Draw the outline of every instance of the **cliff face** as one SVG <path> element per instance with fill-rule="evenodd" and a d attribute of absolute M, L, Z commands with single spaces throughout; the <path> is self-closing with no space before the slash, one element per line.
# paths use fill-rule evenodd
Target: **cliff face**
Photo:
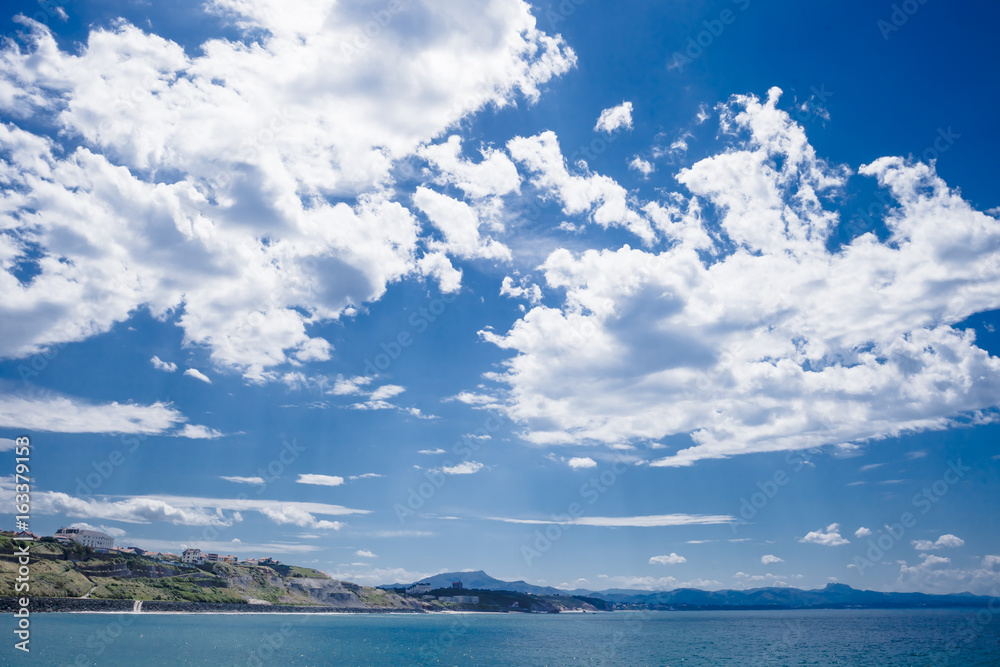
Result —
<path fill-rule="evenodd" d="M 143 557 L 112 554 L 80 553 L 80 549 L 66 548 L 54 543 L 34 543 L 32 547 L 32 597 L 73 600 L 87 594 L 90 600 L 156 601 L 164 603 L 226 605 L 253 607 L 288 605 L 350 611 L 422 610 L 423 606 L 418 602 L 394 593 L 330 579 L 318 571 L 291 566 L 266 567 L 216 563 L 195 568 L 178 563 L 164 563 Z M 15 560 L 7 554 L 0 553 L 0 597 L 14 597 L 12 583 L 17 567 Z"/>

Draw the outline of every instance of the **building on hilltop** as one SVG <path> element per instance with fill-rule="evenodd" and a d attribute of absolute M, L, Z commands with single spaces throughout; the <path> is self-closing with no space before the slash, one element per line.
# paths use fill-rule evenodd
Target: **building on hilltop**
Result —
<path fill-rule="evenodd" d="M 68 540 L 102 551 L 109 551 L 114 548 L 114 539 L 110 536 L 102 532 L 83 529 L 72 527 L 61 527 L 56 533 L 54 537 L 60 541 Z"/>
<path fill-rule="evenodd" d="M 419 595 L 429 593 L 432 589 L 431 584 L 425 583 L 417 583 L 412 585 L 405 589 L 405 593 L 412 595 Z"/>
<path fill-rule="evenodd" d="M 187 564 L 200 565 L 205 563 L 205 555 L 201 553 L 200 549 L 192 548 L 188 548 L 183 551 L 181 558 L 182 562 Z"/>

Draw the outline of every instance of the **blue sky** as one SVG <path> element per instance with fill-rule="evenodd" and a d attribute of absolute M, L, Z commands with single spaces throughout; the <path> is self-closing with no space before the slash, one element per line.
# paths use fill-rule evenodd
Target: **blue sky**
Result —
<path fill-rule="evenodd" d="M 71 522 L 104 528 L 121 543 L 177 553 L 185 546 L 312 565 L 341 578 L 376 585 L 466 568 L 566 588 L 819 587 L 836 580 L 862 589 L 994 593 L 1000 585 L 998 471 L 1000 207 L 996 192 L 993 62 L 996 9 L 925 3 L 822 2 L 776 6 L 751 0 L 682 3 L 329 1 L 304 3 L 294 15 L 270 0 L 219 0 L 170 8 L 115 2 L 13 3 L 4 10 L 0 59 L 0 281 L 0 450 L 23 434 L 32 437 L 33 530 L 48 534 Z"/>

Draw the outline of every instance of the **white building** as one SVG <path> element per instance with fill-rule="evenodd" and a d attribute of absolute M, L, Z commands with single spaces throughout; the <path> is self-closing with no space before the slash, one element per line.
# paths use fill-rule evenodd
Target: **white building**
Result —
<path fill-rule="evenodd" d="M 181 558 L 182 562 L 190 564 L 199 565 L 205 563 L 205 555 L 201 553 L 200 549 L 190 548 L 183 551 Z"/>
<path fill-rule="evenodd" d="M 73 541 L 95 549 L 106 550 L 111 550 L 114 545 L 114 538 L 102 532 L 70 527 L 61 527 L 56 533 L 54 537 L 57 539 L 61 538 L 68 539 Z"/>
<path fill-rule="evenodd" d="M 432 585 L 425 583 L 416 583 L 405 589 L 407 594 L 414 595 L 419 595 L 429 593 L 432 589 Z"/>

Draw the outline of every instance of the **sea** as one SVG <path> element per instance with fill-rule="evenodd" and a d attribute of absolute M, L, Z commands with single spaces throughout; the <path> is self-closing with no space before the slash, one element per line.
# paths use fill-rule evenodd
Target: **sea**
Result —
<path fill-rule="evenodd" d="M 47 666 L 175 666 L 465 665 L 617 665 L 686 666 L 731 665 L 848 665 L 853 666 L 1000 665 L 1000 613 L 983 610 L 922 610 L 662 611 L 545 614 L 451 613 L 417 614 L 238 614 L 56 613 L 31 615 L 29 655 L 13 649 L 12 633 L 6 633 L 8 646 L 0 648 L 0 664 Z"/>

